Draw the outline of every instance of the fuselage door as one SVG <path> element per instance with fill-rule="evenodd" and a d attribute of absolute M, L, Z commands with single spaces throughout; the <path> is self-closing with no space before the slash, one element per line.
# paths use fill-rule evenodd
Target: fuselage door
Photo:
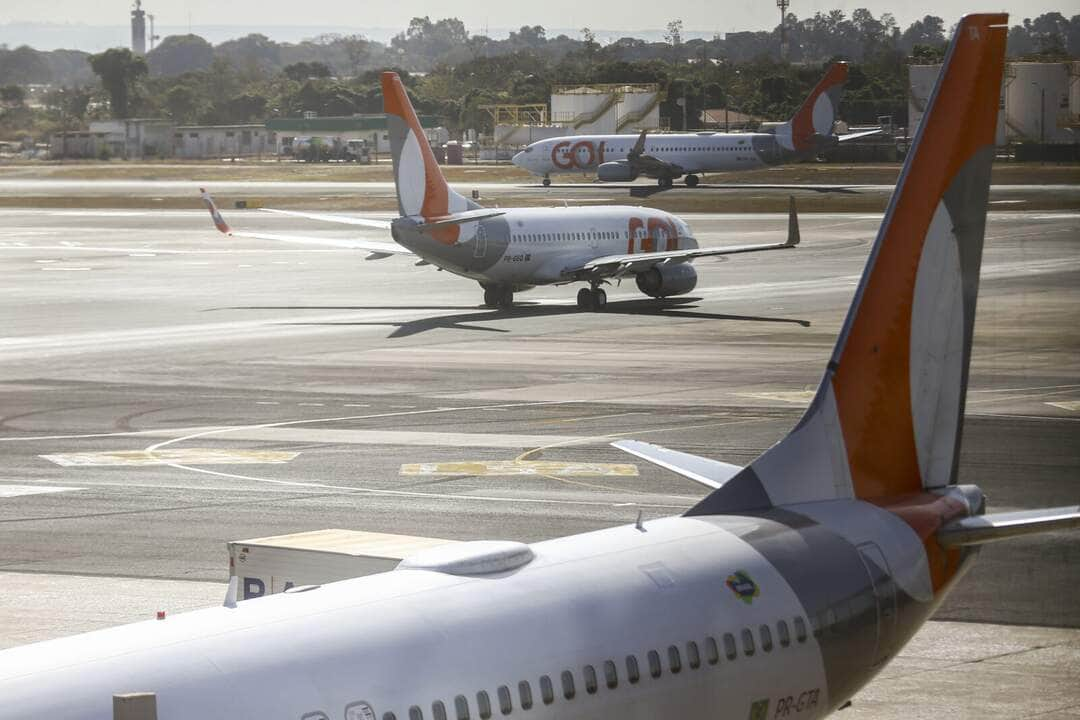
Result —
<path fill-rule="evenodd" d="M 474 253 L 474 258 L 483 258 L 486 256 L 487 248 L 487 233 L 485 223 L 482 221 L 477 224 L 477 229 L 475 238 Z"/>
<path fill-rule="evenodd" d="M 599 234 L 596 228 L 590 228 L 588 232 L 588 245 L 590 248 L 595 250 L 598 246 L 599 242 Z"/>

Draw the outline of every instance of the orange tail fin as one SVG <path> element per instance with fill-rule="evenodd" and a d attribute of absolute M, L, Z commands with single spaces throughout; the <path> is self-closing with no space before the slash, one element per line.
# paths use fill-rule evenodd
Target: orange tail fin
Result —
<path fill-rule="evenodd" d="M 1007 31 L 1007 14 L 981 14 L 965 16 L 958 26 L 928 108 L 892 198 L 835 349 L 813 403 L 796 428 L 785 439 L 758 458 L 746 470 L 691 511 L 698 515 L 749 502 L 777 505 L 845 497 L 880 498 L 910 494 L 955 483 L 973 328 Z"/>

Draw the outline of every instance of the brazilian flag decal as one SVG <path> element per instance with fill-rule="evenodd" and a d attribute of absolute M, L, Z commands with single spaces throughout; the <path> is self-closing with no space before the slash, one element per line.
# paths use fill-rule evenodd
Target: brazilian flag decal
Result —
<path fill-rule="evenodd" d="M 764 699 L 754 702 L 751 706 L 749 716 L 749 720 L 767 720 L 768 716 L 769 703 L 769 699 Z"/>

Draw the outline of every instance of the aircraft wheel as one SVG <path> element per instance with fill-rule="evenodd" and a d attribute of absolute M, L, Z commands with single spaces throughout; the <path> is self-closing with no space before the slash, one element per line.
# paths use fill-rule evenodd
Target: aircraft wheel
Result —
<path fill-rule="evenodd" d="M 601 288 L 597 288 L 591 292 L 592 298 L 592 310 L 597 312 L 602 311 L 605 309 L 607 301 L 606 292 Z"/>
<path fill-rule="evenodd" d="M 542 185 L 545 187 L 549 187 L 551 184 L 551 180 L 550 178 L 545 176 L 542 180 Z"/>
<path fill-rule="evenodd" d="M 695 175 L 687 175 L 684 181 L 687 188 L 693 188 L 697 186 L 699 182 L 699 178 Z"/>
<path fill-rule="evenodd" d="M 498 294 L 497 304 L 500 309 L 507 309 L 513 307 L 513 291 L 509 286 L 500 291 Z"/>
<path fill-rule="evenodd" d="M 495 307 L 499 305 L 499 292 L 497 287 L 486 287 L 484 290 L 484 305 L 487 307 Z"/>
<path fill-rule="evenodd" d="M 579 309 L 586 310 L 591 310 L 593 305 L 593 298 L 592 291 L 588 288 L 581 288 L 577 295 L 577 305 Z"/>
<path fill-rule="evenodd" d="M 673 180 L 668 177 L 663 177 L 658 180 L 659 187 L 664 188 L 669 188 L 673 187 Z"/>

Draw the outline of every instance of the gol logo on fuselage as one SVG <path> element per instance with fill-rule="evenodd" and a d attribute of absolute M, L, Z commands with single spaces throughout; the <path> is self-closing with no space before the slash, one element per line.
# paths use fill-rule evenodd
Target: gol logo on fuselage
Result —
<path fill-rule="evenodd" d="M 552 147 L 551 156 L 552 164 L 557 168 L 567 170 L 575 168 L 584 169 L 595 167 L 604 162 L 605 146 L 605 140 L 596 145 L 592 141 L 583 140 L 577 142 L 565 141 L 557 143 Z"/>

